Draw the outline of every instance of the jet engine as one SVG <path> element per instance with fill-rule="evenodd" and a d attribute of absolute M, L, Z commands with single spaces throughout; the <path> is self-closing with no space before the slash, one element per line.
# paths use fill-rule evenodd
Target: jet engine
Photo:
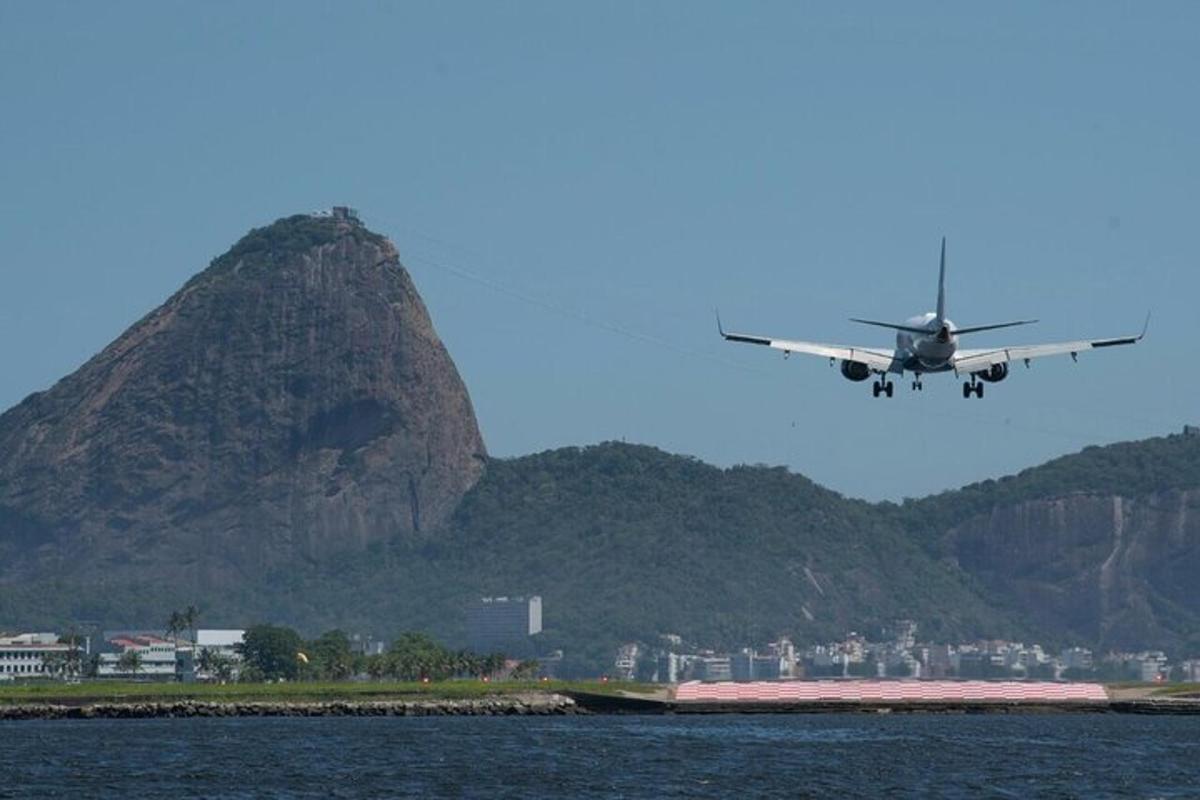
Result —
<path fill-rule="evenodd" d="M 866 380 L 870 377 L 871 371 L 867 364 L 849 360 L 843 360 L 840 367 L 842 375 L 850 381 L 859 382 Z"/>
<path fill-rule="evenodd" d="M 994 383 L 1000 382 L 1007 377 L 1009 371 L 1007 363 L 993 364 L 988 370 L 979 371 L 974 374 L 984 381 Z"/>

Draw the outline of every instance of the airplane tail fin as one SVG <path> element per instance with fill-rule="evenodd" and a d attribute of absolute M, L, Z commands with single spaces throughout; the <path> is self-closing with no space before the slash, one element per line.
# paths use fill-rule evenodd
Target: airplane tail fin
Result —
<path fill-rule="evenodd" d="M 941 246 L 940 268 L 939 275 L 938 290 L 936 310 L 936 320 L 939 325 L 945 320 L 945 293 L 944 289 L 945 275 L 945 270 L 946 240 L 943 235 Z"/>

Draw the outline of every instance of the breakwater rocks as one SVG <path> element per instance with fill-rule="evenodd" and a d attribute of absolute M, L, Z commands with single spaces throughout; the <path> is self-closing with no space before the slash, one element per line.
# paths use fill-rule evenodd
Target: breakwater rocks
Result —
<path fill-rule="evenodd" d="M 454 716 L 572 715 L 590 713 L 571 698 L 557 694 L 522 694 L 463 699 L 288 701 L 211 701 L 195 700 L 91 702 L 79 705 L 69 705 L 48 703 L 0 705 L 0 720 L 102 719 L 239 717 Z"/>

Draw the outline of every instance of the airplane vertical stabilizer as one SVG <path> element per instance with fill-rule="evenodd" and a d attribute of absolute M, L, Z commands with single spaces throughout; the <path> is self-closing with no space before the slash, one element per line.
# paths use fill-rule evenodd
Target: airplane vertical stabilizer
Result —
<path fill-rule="evenodd" d="M 936 312 L 936 320 L 939 325 L 945 321 L 945 295 L 944 291 L 946 239 L 942 237 L 940 266 Z"/>

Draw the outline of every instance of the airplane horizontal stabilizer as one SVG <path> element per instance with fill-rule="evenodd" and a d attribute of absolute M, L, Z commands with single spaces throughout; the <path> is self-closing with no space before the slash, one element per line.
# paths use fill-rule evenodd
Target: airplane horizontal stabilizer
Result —
<path fill-rule="evenodd" d="M 955 329 L 954 332 L 957 335 L 981 332 L 1031 324 L 1038 322 L 1038 320 L 1023 320 L 980 326 L 975 326 Z"/>
<path fill-rule="evenodd" d="M 931 329 L 927 327 L 915 327 L 906 325 L 860 319 L 855 318 L 851 318 L 850 321 L 858 323 L 918 334 L 925 335 L 931 333 Z"/>

